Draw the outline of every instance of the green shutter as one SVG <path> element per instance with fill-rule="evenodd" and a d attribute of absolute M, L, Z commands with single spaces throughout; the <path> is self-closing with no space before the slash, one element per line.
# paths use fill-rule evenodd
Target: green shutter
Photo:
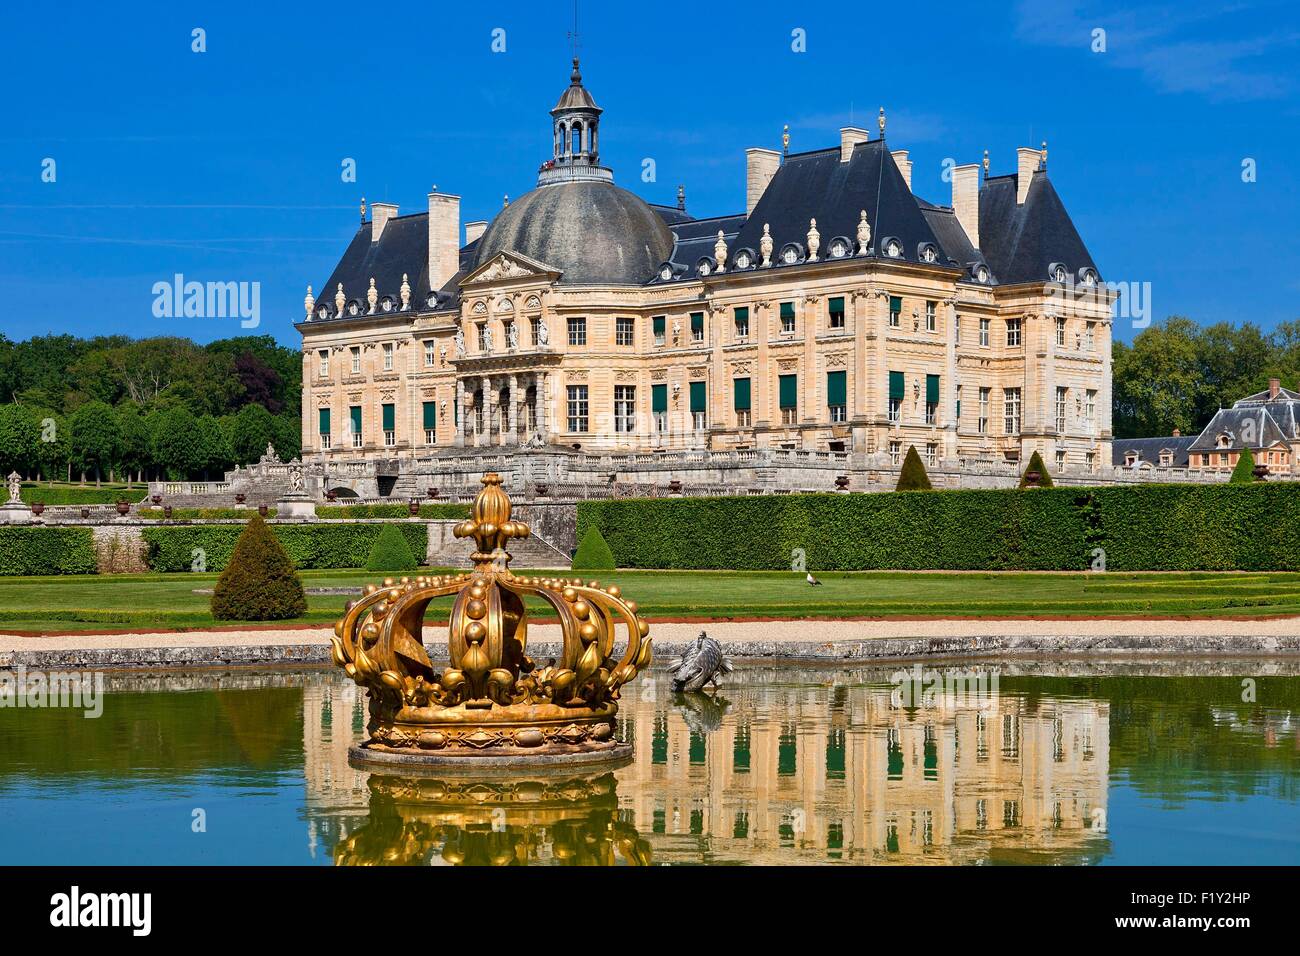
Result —
<path fill-rule="evenodd" d="M 690 383 L 690 410 L 692 413 L 697 412 L 703 412 L 707 410 L 706 387 L 705 381 L 694 381 Z"/>
<path fill-rule="evenodd" d="M 798 388 L 797 375 L 792 374 L 779 376 L 779 407 L 784 408 L 796 408 L 798 404 L 797 395 Z"/>
<path fill-rule="evenodd" d="M 319 411 L 319 434 L 324 435 L 329 435 L 331 431 L 331 408 L 321 408 Z"/>
<path fill-rule="evenodd" d="M 961 417 L 961 401 L 959 398 L 956 402 L 956 417 L 959 421 Z"/>
<path fill-rule="evenodd" d="M 362 435 L 362 408 L 359 406 L 350 406 L 350 414 L 351 426 L 353 434 L 358 435 Z"/>
<path fill-rule="evenodd" d="M 847 404 L 846 372 L 842 370 L 827 372 L 827 405 L 832 406 L 843 406 Z"/>
<path fill-rule="evenodd" d="M 902 298 L 898 296 L 890 296 L 889 301 L 889 309 L 891 313 L 902 313 Z"/>
<path fill-rule="evenodd" d="M 749 311 L 748 307 L 736 307 L 734 310 L 734 320 L 737 325 L 747 324 L 749 319 Z"/>
<path fill-rule="evenodd" d="M 889 371 L 889 399 L 903 399 L 905 394 L 904 372 Z"/>
<path fill-rule="evenodd" d="M 794 302 L 782 302 L 780 305 L 780 319 L 794 319 L 795 315 Z"/>
<path fill-rule="evenodd" d="M 652 412 L 658 413 L 667 411 L 667 384 L 654 384 L 652 387 Z"/>
<path fill-rule="evenodd" d="M 395 406 L 391 403 L 386 403 L 382 405 L 382 427 L 383 431 L 395 431 Z"/>
<path fill-rule="evenodd" d="M 436 429 L 437 411 L 437 405 L 435 401 L 427 401 L 423 403 L 423 428 L 427 430 Z"/>
<path fill-rule="evenodd" d="M 927 374 L 926 379 L 926 402 L 936 404 L 939 402 L 940 382 L 940 375 Z"/>
<path fill-rule="evenodd" d="M 652 318 L 653 326 L 653 333 L 656 338 L 662 338 L 665 333 L 665 316 L 656 316 Z"/>
<path fill-rule="evenodd" d="M 751 380 L 748 378 L 738 378 L 733 380 L 734 392 L 734 410 L 739 411 L 748 411 L 751 407 Z"/>
<path fill-rule="evenodd" d="M 702 332 L 704 325 L 704 312 L 694 312 L 690 314 L 691 329 L 693 333 Z"/>
<path fill-rule="evenodd" d="M 829 313 L 840 313 L 844 312 L 844 297 L 833 297 L 829 299 Z"/>

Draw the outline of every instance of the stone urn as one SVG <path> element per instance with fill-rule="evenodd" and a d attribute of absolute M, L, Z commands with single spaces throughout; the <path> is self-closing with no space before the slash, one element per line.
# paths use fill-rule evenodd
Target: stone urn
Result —
<path fill-rule="evenodd" d="M 163 509 L 164 517 L 167 519 L 171 519 L 173 515 L 173 507 L 170 505 L 165 505 Z"/>
<path fill-rule="evenodd" d="M 676 479 L 672 479 L 669 483 L 669 490 L 672 495 L 680 495 L 682 492 L 682 484 L 680 480 Z"/>
<path fill-rule="evenodd" d="M 155 494 L 151 496 L 151 501 L 155 506 L 161 504 L 163 496 L 159 494 Z"/>
<path fill-rule="evenodd" d="M 1265 481 L 1269 473 L 1269 467 L 1265 464 L 1258 464 L 1254 466 L 1252 473 L 1255 481 Z M 35 506 L 33 506 L 33 510 L 35 510 Z"/>
<path fill-rule="evenodd" d="M 119 516 L 125 517 L 130 511 L 130 502 L 123 500 L 116 501 L 116 510 Z"/>
<path fill-rule="evenodd" d="M 80 510 L 80 518 L 86 519 L 90 517 L 90 509 L 87 507 L 82 507 Z"/>
<path fill-rule="evenodd" d="M 439 489 L 436 487 L 429 487 L 426 492 L 427 496 L 430 500 L 436 500 L 439 495 Z"/>
<path fill-rule="evenodd" d="M 234 496 L 237 505 L 244 505 L 246 501 L 246 494 L 242 493 L 238 493 Z"/>
<path fill-rule="evenodd" d="M 46 505 L 42 502 L 38 501 L 31 504 L 31 510 L 34 515 L 39 516 L 44 512 Z"/>
<path fill-rule="evenodd" d="M 1040 487 L 1041 475 L 1039 471 L 1029 471 L 1025 473 L 1025 479 L 1026 487 L 1033 488 Z"/>
<path fill-rule="evenodd" d="M 333 502 L 337 500 L 337 492 L 333 490 L 330 490 L 326 492 L 325 496 L 328 501 Z"/>
<path fill-rule="evenodd" d="M 418 517 L 420 509 L 420 501 L 416 498 L 411 498 L 408 503 L 408 511 L 411 517 Z"/>
<path fill-rule="evenodd" d="M 838 491 L 847 491 L 850 481 L 849 476 L 845 475 L 840 475 L 835 478 L 835 486 Z"/>
<path fill-rule="evenodd" d="M 547 497 L 549 490 L 548 485 L 544 483 L 535 483 L 535 497 Z"/>
<path fill-rule="evenodd" d="M 264 518 L 268 515 L 269 509 L 266 504 L 260 504 L 257 508 L 258 514 Z"/>

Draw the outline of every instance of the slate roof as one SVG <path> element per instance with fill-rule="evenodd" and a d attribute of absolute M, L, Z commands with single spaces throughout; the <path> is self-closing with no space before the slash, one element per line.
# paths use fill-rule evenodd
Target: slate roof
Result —
<path fill-rule="evenodd" d="M 1285 442 L 1296 437 L 1294 430 L 1288 434 L 1269 408 L 1261 404 L 1255 404 L 1227 409 L 1220 409 L 1197 437 L 1190 448 L 1192 452 L 1239 450 L 1247 446 L 1256 449 L 1270 447 L 1280 442 Z M 1222 448 L 1218 444 L 1219 435 L 1228 435 L 1228 444 Z"/>
<path fill-rule="evenodd" d="M 982 251 L 998 282 L 1002 284 L 1044 282 L 1049 279 L 1049 267 L 1054 263 L 1063 263 L 1076 279 L 1085 267 L 1101 275 L 1044 170 L 1034 171 L 1024 204 L 1017 204 L 1018 174 L 985 179 L 979 198 L 979 228 Z"/>
<path fill-rule="evenodd" d="M 1116 439 L 1112 442 L 1112 464 L 1121 467 L 1126 466 L 1128 452 L 1137 452 L 1139 461 L 1154 467 L 1159 467 L 1161 453 L 1168 450 L 1173 452 L 1172 467 L 1186 468 L 1188 464 L 1190 447 L 1197 437 L 1188 435 L 1146 438 Z"/>

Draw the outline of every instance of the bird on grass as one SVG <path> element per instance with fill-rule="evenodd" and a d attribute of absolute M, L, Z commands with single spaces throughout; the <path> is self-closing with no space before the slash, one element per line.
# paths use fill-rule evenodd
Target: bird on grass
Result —
<path fill-rule="evenodd" d="M 816 579 L 811 572 L 807 572 L 806 576 L 806 580 L 810 586 L 819 586 L 823 583 Z"/>
<path fill-rule="evenodd" d="M 734 667 L 730 659 L 726 657 L 719 642 L 708 636 L 706 632 L 702 632 L 693 645 L 688 646 L 679 659 L 669 664 L 667 669 L 673 676 L 673 690 L 680 692 L 698 692 L 707 684 L 712 684 L 716 690 L 719 676 L 732 673 Z"/>

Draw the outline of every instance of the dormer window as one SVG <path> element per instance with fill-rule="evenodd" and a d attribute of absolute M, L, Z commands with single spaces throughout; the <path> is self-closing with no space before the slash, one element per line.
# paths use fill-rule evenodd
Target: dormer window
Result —
<path fill-rule="evenodd" d="M 802 249 L 798 243 L 789 243 L 782 247 L 780 254 L 780 261 L 785 264 L 790 265 L 796 264 L 802 260 Z"/>
<path fill-rule="evenodd" d="M 752 251 L 748 248 L 742 248 L 737 252 L 734 263 L 736 269 L 747 269 L 751 268 L 754 262 L 754 257 Z"/>
<path fill-rule="evenodd" d="M 1230 447 L 1230 436 L 1226 434 L 1219 434 L 1216 439 L 1216 444 L 1218 448 L 1225 449 Z"/>
<path fill-rule="evenodd" d="M 836 237 L 831 242 L 829 248 L 829 255 L 833 258 L 841 258 L 848 255 L 851 247 L 848 240 L 842 237 Z"/>
<path fill-rule="evenodd" d="M 937 261 L 938 256 L 936 247 L 930 243 L 921 243 L 919 250 L 919 256 L 920 260 L 926 263 L 933 263 Z"/>
<path fill-rule="evenodd" d="M 982 265 L 977 267 L 975 273 L 975 277 L 978 282 L 982 284 L 987 284 L 990 279 L 989 269 Z"/>
<path fill-rule="evenodd" d="M 711 259 L 707 257 L 703 257 L 697 264 L 697 271 L 699 275 L 708 277 L 712 272 L 713 270 L 713 264 Z"/>
<path fill-rule="evenodd" d="M 1082 272 L 1082 282 L 1085 287 L 1092 287 L 1096 285 L 1097 281 L 1097 276 L 1094 270 L 1086 267 Z"/>
<path fill-rule="evenodd" d="M 885 252 L 888 257 L 895 258 L 900 258 L 902 255 L 902 247 L 900 242 L 895 239 L 889 239 L 885 245 Z"/>
<path fill-rule="evenodd" d="M 661 281 L 670 281 L 673 277 L 673 271 L 670 264 L 664 264 L 661 268 L 659 273 Z"/>
<path fill-rule="evenodd" d="M 1051 267 L 1050 275 L 1053 281 L 1064 284 L 1067 281 L 1068 273 L 1064 265 L 1057 263 Z"/>
<path fill-rule="evenodd" d="M 1135 465 L 1139 458 L 1138 453 L 1130 451 L 1125 454 L 1125 462 L 1126 466 L 1131 467 Z"/>

